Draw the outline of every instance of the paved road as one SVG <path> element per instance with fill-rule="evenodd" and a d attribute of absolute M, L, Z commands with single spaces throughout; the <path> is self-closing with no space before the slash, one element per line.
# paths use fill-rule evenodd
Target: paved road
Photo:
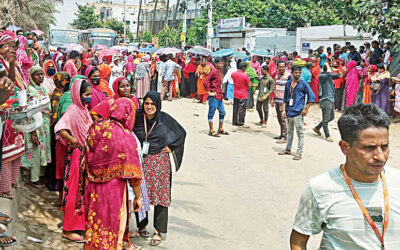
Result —
<path fill-rule="evenodd" d="M 218 138 L 208 136 L 207 114 L 208 106 L 196 103 L 188 99 L 182 99 L 172 102 L 163 102 L 163 110 L 169 113 L 181 123 L 188 133 L 183 166 L 173 178 L 173 196 L 172 205 L 169 211 L 169 225 L 167 239 L 161 245 L 159 249 L 288 249 L 291 227 L 296 212 L 301 191 L 309 179 L 343 162 L 344 158 L 338 147 L 339 133 L 333 121 L 330 127 L 335 143 L 329 143 L 314 135 L 310 129 L 319 121 L 320 113 L 318 106 L 313 106 L 306 120 L 305 147 L 303 160 L 297 162 L 286 156 L 276 156 L 285 147 L 277 144 L 272 138 L 279 130 L 275 112 L 270 110 L 270 117 L 267 128 L 259 128 L 254 124 L 259 120 L 256 112 L 248 113 L 246 119 L 252 128 L 245 130 L 234 129 L 230 126 L 232 114 L 232 106 L 227 106 L 226 128 L 232 135 Z M 69 244 L 59 239 L 59 232 L 56 228 L 60 214 L 54 207 L 45 204 L 47 218 L 40 219 L 39 233 L 35 236 L 49 238 L 46 243 L 32 249 L 80 249 L 77 245 Z M 32 211 L 32 198 L 28 203 L 25 198 L 23 211 L 19 214 L 28 220 L 21 228 L 28 227 L 30 232 L 34 231 L 31 225 L 37 221 Z M 400 127 L 394 124 L 391 131 L 391 156 L 400 154 Z M 320 235 L 312 238 L 309 245 L 310 249 L 316 249 L 319 243 Z M 146 249 L 150 249 L 146 241 L 140 239 L 138 243 Z M 48 194 L 52 203 L 56 199 L 54 194 Z M 39 206 L 33 209 L 39 215 L 42 208 Z M 391 157 L 389 164 L 394 162 Z M 293 146 L 297 145 L 296 139 Z"/>

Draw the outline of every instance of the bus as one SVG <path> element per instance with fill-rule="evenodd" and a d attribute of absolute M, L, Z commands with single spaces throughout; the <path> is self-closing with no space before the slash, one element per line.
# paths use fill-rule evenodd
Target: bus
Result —
<path fill-rule="evenodd" d="M 48 46 L 51 51 L 56 51 L 57 47 L 61 47 L 66 44 L 80 44 L 81 35 L 79 30 L 71 29 L 51 29 L 49 33 L 49 46 Z"/>
<path fill-rule="evenodd" d="M 109 48 L 117 44 L 118 40 L 118 35 L 114 30 L 102 28 L 95 28 L 97 29 L 92 29 L 88 31 L 90 32 L 89 45 L 91 47 L 93 47 L 97 45 L 104 45 L 108 47 Z"/>

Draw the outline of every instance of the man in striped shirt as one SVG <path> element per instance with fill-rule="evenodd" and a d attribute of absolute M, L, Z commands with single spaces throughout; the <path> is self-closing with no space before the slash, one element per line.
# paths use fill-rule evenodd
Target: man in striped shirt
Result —
<path fill-rule="evenodd" d="M 286 64 L 284 61 L 280 61 L 277 63 L 278 73 L 276 76 L 276 84 L 274 96 L 274 100 L 272 103 L 271 101 L 272 107 L 275 103 L 275 107 L 280 128 L 281 131 L 279 136 L 274 137 L 274 139 L 279 140 L 275 143 L 281 144 L 285 144 L 287 139 L 287 131 L 285 111 L 284 104 L 284 99 L 285 87 L 287 82 L 292 79 L 292 75 L 286 71 Z"/>
<path fill-rule="evenodd" d="M 366 249 L 370 250 L 395 249 L 400 249 L 400 170 L 385 166 L 389 156 L 389 118 L 383 111 L 373 104 L 361 104 L 348 108 L 338 122 L 339 129 L 342 139 L 339 143 L 341 150 L 346 158 L 346 163 L 310 180 L 302 194 L 290 239 L 291 250 L 305 250 L 310 235 L 319 234 L 322 230 L 323 234 L 319 249 Z"/>

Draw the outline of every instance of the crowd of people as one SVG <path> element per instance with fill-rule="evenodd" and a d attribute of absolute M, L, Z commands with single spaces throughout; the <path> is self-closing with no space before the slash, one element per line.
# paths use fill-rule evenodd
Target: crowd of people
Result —
<path fill-rule="evenodd" d="M 149 245 L 156 246 L 162 242 L 162 234 L 167 233 L 168 219 L 168 208 L 171 202 L 171 190 L 173 166 L 177 169 L 181 166 L 186 133 L 182 126 L 169 115 L 161 110 L 162 102 L 165 98 L 169 101 L 185 97 L 195 99 L 201 104 L 209 104 L 208 120 L 210 137 L 219 137 L 230 133 L 224 129 L 225 105 L 233 105 L 232 124 L 246 130 L 246 112 L 256 109 L 260 117 L 259 125 L 264 127 L 268 125 L 269 106 L 274 107 L 281 130 L 275 138 L 279 144 L 286 144 L 285 149 L 278 155 L 291 155 L 295 128 L 299 143 L 293 160 L 301 160 L 304 146 L 304 118 L 312 104 L 319 103 L 322 111 L 322 121 L 312 130 L 320 136 L 323 127 L 326 141 L 333 142 L 327 124 L 334 119 L 335 112 L 359 104 L 374 104 L 388 115 L 400 111 L 400 76 L 392 77 L 387 69 L 390 62 L 390 44 L 383 51 L 377 41 L 372 41 L 372 47 L 367 43 L 357 51 L 351 43 L 341 47 L 335 44 L 332 48 L 319 47 L 316 51 L 311 50 L 307 58 L 302 58 L 296 53 L 281 52 L 274 57 L 262 57 L 248 53 L 247 58 L 235 58 L 231 56 L 220 58 L 182 53 L 165 55 L 125 51 L 112 55 L 101 55 L 100 51 L 88 50 L 82 53 L 73 50 L 68 52 L 60 48 L 53 53 L 39 46 L 31 33 L 4 31 L 0 36 L 0 54 L 1 70 L 0 89 L 7 92 L 0 101 L 14 98 L 19 91 L 26 90 L 31 98 L 50 97 L 50 106 L 42 111 L 43 124 L 40 128 L 29 133 L 18 132 L 12 126 L 12 120 L 5 120 L 2 138 L 2 165 L 0 175 L 0 197 L 14 199 L 12 188 L 19 188 L 17 178 L 21 166 L 30 172 L 30 187 L 60 192 L 58 204 L 64 212 L 62 237 L 73 242 L 84 243 L 87 249 L 135 249 L 139 247 L 129 244 L 129 238 L 137 236 L 147 238 L 151 236 L 147 229 L 149 205 L 154 206 L 154 232 Z M 9 246 L 16 243 L 16 239 L 0 227 L 0 246 Z M 135 212 L 137 232 L 128 229 L 130 212 Z M 7 215 L 0 212 L 0 222 L 7 225 L 12 219 Z M 218 128 L 214 129 L 213 119 L 218 109 Z M 390 102 L 391 94 L 396 102 Z"/>

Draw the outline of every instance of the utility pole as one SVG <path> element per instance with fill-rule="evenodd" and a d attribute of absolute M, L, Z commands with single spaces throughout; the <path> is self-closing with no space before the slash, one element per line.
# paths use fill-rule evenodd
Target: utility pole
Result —
<path fill-rule="evenodd" d="M 139 5 L 139 9 L 137 21 L 137 27 L 136 38 L 136 42 L 138 42 L 139 34 L 139 30 L 140 18 L 142 6 L 142 0 L 140 0 Z"/>
<path fill-rule="evenodd" d="M 212 49 L 212 40 L 214 33 L 212 22 L 213 14 L 213 0 L 209 0 L 208 19 L 209 17 L 208 24 L 207 41 L 207 47 L 208 49 Z"/>
<path fill-rule="evenodd" d="M 126 0 L 124 0 L 124 14 L 123 18 L 124 24 L 124 39 L 123 44 L 127 43 L 126 42 L 126 27 L 127 29 L 126 24 Z"/>
<path fill-rule="evenodd" d="M 186 45 L 186 38 L 187 22 L 188 5 L 188 0 L 185 0 L 185 6 L 183 19 L 182 32 L 181 37 L 182 47 L 183 49 Z"/>

